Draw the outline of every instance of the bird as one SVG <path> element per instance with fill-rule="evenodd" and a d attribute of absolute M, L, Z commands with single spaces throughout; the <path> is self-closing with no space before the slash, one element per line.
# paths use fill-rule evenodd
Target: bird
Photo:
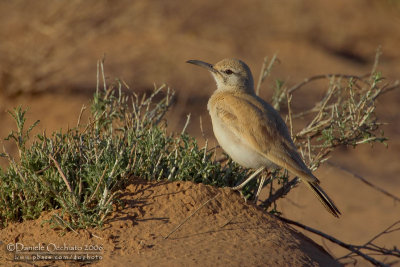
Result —
<path fill-rule="evenodd" d="M 231 58 L 225 58 L 214 65 L 200 60 L 189 60 L 185 62 L 204 68 L 210 72 L 215 80 L 217 88 L 209 99 L 207 106 L 211 118 L 214 134 L 220 146 L 235 162 L 244 167 L 256 170 L 246 181 L 233 189 L 239 189 L 265 169 L 283 168 L 298 177 L 314 194 L 332 216 L 339 217 L 341 213 L 334 203 L 320 186 L 320 182 L 306 165 L 299 154 L 286 125 L 279 113 L 272 106 L 255 94 L 253 77 L 250 69 L 242 60 Z"/>

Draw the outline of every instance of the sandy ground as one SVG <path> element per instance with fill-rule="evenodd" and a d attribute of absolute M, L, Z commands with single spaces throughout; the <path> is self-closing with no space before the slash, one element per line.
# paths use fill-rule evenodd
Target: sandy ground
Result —
<path fill-rule="evenodd" d="M 400 67 L 400 4 L 396 1 L 355 0 L 350 7 L 346 1 L 296 1 L 228 1 L 159 1 L 146 2 L 46 1 L 35 3 L 24 1 L 5 1 L 0 3 L 0 110 L 0 136 L 6 136 L 14 125 L 5 111 L 19 105 L 28 108 L 29 123 L 40 118 L 41 123 L 36 131 L 51 131 L 75 125 L 82 103 L 87 105 L 96 84 L 96 61 L 106 54 L 106 73 L 110 78 L 121 77 L 137 92 L 148 90 L 155 84 L 166 83 L 177 91 L 177 104 L 168 117 L 171 130 L 181 130 L 188 112 L 192 114 L 192 121 L 188 128 L 188 132 L 201 139 L 198 116 L 202 116 L 205 135 L 213 143 L 213 135 L 205 104 L 214 87 L 212 79 L 206 74 L 184 63 L 187 59 L 201 59 L 212 63 L 226 57 L 240 58 L 247 62 L 257 78 L 263 57 L 277 53 L 281 63 L 276 66 L 271 76 L 262 87 L 262 97 L 269 99 L 275 79 L 285 80 L 291 86 L 312 75 L 326 73 L 364 74 L 371 70 L 377 46 L 381 46 L 383 51 L 379 68 L 389 80 L 399 79 Z M 362 244 L 400 218 L 400 204 L 365 185 L 348 173 L 326 164 L 316 172 L 323 186 L 336 202 L 344 215 L 338 220 L 331 218 L 302 184 L 277 204 L 285 216 L 323 231 L 349 243 Z M 389 124 L 384 126 L 385 135 L 390 139 L 388 148 L 379 145 L 340 149 L 333 154 L 330 161 L 362 176 L 393 194 L 399 196 L 400 188 L 400 114 L 398 110 L 400 91 L 385 95 L 379 102 L 378 117 Z M 205 254 L 209 244 L 219 244 L 212 247 L 223 256 L 233 243 L 257 266 L 263 263 L 265 240 L 258 240 L 255 232 L 248 236 L 253 241 L 242 245 L 232 242 L 218 243 L 212 233 L 197 238 L 189 235 L 215 230 L 206 227 L 214 217 L 204 217 L 202 223 L 185 224 L 189 242 L 205 242 L 197 247 Z M 151 247 L 144 247 L 146 257 L 139 259 L 144 265 L 156 263 L 161 255 L 172 255 L 178 251 L 160 250 L 162 241 L 157 239 Z M 320 97 L 324 88 L 319 82 L 302 89 L 295 97 L 299 103 L 311 103 Z M 3 236 L 7 236 L 4 231 L 10 231 L 9 239 L 25 231 L 27 236 L 39 222 L 26 222 L 1 231 Z M 346 254 L 345 250 L 311 234 L 305 233 L 337 258 Z M 400 244 L 399 231 L 378 238 L 377 243 L 389 247 Z M 104 252 L 110 261 L 119 262 L 122 254 L 132 256 L 124 250 L 130 248 L 122 242 L 118 253 Z M 165 231 L 186 216 L 170 214 L 164 227 Z M 192 253 L 189 247 L 171 239 L 168 245 L 185 253 Z M 144 220 L 130 219 L 122 229 L 144 227 Z M 269 229 L 269 216 L 266 223 L 258 225 L 260 233 Z M 197 261 L 175 262 L 182 264 L 203 264 L 197 257 Z M 131 241 L 140 244 L 140 237 L 132 234 Z M 15 148 L 4 142 L 7 151 L 13 152 Z M 246 206 L 240 206 L 242 216 L 246 216 Z M 244 238 L 239 232 L 231 238 Z M 54 233 L 54 240 L 64 240 Z M 303 255 L 300 248 L 298 256 L 304 259 Z M 39 238 L 44 230 L 38 228 Z M 360 267 L 367 264 L 359 260 Z M 259 218 L 250 225 L 261 222 Z M 200 257 L 206 264 L 207 257 Z M 286 230 L 279 222 L 273 222 Z M 319 262 L 312 258 L 309 263 Z M 295 258 L 286 261 L 293 263 Z"/>
<path fill-rule="evenodd" d="M 7 265 L 12 263 L 11 259 L 28 255 L 23 253 L 7 252 L 7 244 L 22 244 L 26 247 L 38 245 L 38 239 L 44 251 L 50 250 L 48 257 L 84 255 L 88 253 L 92 260 L 96 256 L 102 260 L 92 261 L 93 266 L 210 266 L 216 265 L 224 266 L 340 266 L 330 255 L 303 235 L 254 206 L 245 203 L 239 194 L 229 189 L 219 189 L 189 182 L 153 183 L 137 181 L 127 187 L 121 198 L 124 203 L 124 207 L 113 213 L 108 220 L 103 229 L 81 230 L 75 233 L 71 231 L 62 236 L 59 231 L 49 229 L 48 225 L 42 227 L 40 220 L 25 222 L 21 224 L 14 224 L 0 231 L 0 239 L 3 243 L 0 258 L 0 264 Z M 35 264 L 65 264 L 78 265 L 77 261 L 42 261 L 36 260 Z M 172 232 L 180 223 L 204 203 L 212 199 L 175 232 Z M 61 254 L 61 249 L 74 246 L 67 253 Z M 37 257 L 37 253 L 33 253 L 27 257 Z M 61 248 L 57 251 L 51 251 L 56 247 Z M 42 218 L 49 218 L 49 213 Z"/>

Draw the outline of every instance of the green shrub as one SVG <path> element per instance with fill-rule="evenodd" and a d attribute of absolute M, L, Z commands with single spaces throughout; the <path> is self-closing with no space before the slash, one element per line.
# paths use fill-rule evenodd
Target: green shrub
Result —
<path fill-rule="evenodd" d="M 7 153 L 2 154 L 9 159 L 9 168 L 0 171 L 0 217 L 3 227 L 10 221 L 17 221 L 38 218 L 42 211 L 59 209 L 61 214 L 55 213 L 50 223 L 72 229 L 102 225 L 106 217 L 111 211 L 120 190 L 135 178 L 151 180 L 186 180 L 218 186 L 230 186 L 246 175 L 246 171 L 231 161 L 223 165 L 215 161 L 214 150 L 207 150 L 207 146 L 200 149 L 195 139 L 184 132 L 180 134 L 167 134 L 165 127 L 160 123 L 171 104 L 174 93 L 165 86 L 157 87 L 151 95 L 139 97 L 122 87 L 123 83 L 117 80 L 108 88 L 104 85 L 103 90 L 97 89 L 92 102 L 90 115 L 87 123 L 81 124 L 79 116 L 78 125 L 74 128 L 57 132 L 48 137 L 44 134 L 38 134 L 34 139 L 32 145 L 27 146 L 30 132 L 37 122 L 25 131 L 25 112 L 19 107 L 12 113 L 17 125 L 17 130 L 11 133 L 6 140 L 14 140 L 19 149 L 19 160 L 15 159 Z"/>

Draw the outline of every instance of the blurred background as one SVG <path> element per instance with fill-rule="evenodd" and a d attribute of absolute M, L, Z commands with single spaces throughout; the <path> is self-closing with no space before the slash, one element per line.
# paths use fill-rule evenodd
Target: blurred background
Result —
<path fill-rule="evenodd" d="M 367 0 L 341 1 L 235 0 L 177 1 L 173 0 L 133 1 L 42 1 L 0 1 L 0 136 L 4 137 L 15 127 L 7 111 L 19 105 L 28 108 L 28 124 L 38 119 L 42 121 L 36 131 L 52 131 L 75 126 L 83 103 L 88 106 L 96 85 L 96 62 L 105 56 L 105 73 L 111 80 L 116 77 L 123 79 L 137 93 L 152 90 L 153 86 L 166 83 L 177 92 L 177 103 L 170 113 L 168 123 L 171 130 L 181 131 L 188 113 L 193 116 L 187 131 L 203 142 L 199 121 L 201 115 L 205 137 L 215 143 L 206 104 L 215 87 L 212 77 L 204 71 L 185 63 L 188 59 L 198 59 L 213 63 L 227 57 L 240 58 L 249 65 L 257 79 L 265 56 L 272 57 L 276 52 L 280 63 L 274 67 L 271 75 L 262 87 L 261 96 L 269 101 L 276 78 L 291 86 L 312 75 L 334 73 L 361 75 L 371 71 L 377 48 L 381 45 L 383 53 L 378 68 L 388 80 L 400 79 L 400 0 Z M 326 165 L 316 172 L 323 186 L 344 214 L 340 220 L 333 219 L 302 185 L 278 203 L 285 216 L 321 230 L 346 242 L 362 244 L 389 225 L 400 218 L 400 205 L 388 197 L 372 189 L 342 170 Z M 393 194 L 400 196 L 400 114 L 399 110 L 400 94 L 398 90 L 382 96 L 378 104 L 378 118 L 388 124 L 384 126 L 385 135 L 389 138 L 389 147 L 364 145 L 335 152 L 330 161 L 362 176 Z M 294 105 L 300 106 L 321 99 L 327 83 L 311 83 L 294 97 Z M 342 256 L 345 251 L 315 236 L 307 234 L 336 256 Z M 400 245 L 400 233 L 393 233 L 380 238 L 377 244 Z M 15 149 L 6 143 L 2 143 L 11 153 Z"/>

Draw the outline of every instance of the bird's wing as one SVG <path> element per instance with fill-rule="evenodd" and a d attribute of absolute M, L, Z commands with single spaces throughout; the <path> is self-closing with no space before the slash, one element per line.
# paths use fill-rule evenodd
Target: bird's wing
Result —
<path fill-rule="evenodd" d="M 224 94 L 219 97 L 216 97 L 210 100 L 219 103 L 214 103 L 215 113 L 225 129 L 229 130 L 239 138 L 240 140 L 275 164 L 288 170 L 302 179 L 328 211 L 336 217 L 339 217 L 340 212 L 334 203 L 319 185 L 319 181 L 311 172 L 303 162 L 292 141 L 285 123 L 277 112 L 269 105 L 257 97 L 247 95 L 237 96 L 230 94 Z"/>
<path fill-rule="evenodd" d="M 268 160 L 288 170 L 294 174 L 310 182 L 318 183 L 318 180 L 305 165 L 297 151 L 291 139 L 286 126 L 278 113 L 270 106 L 258 98 L 248 95 L 235 95 L 226 93 L 211 100 L 219 103 L 214 103 L 215 113 L 225 128 L 229 130 L 255 151 L 265 156 Z"/>

